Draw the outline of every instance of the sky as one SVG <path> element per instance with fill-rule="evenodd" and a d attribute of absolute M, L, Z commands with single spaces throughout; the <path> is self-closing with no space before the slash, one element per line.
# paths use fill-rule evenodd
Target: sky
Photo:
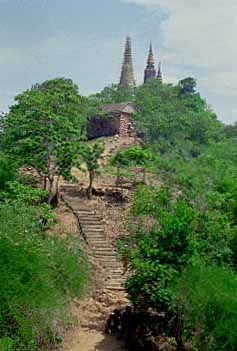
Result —
<path fill-rule="evenodd" d="M 103 87 L 112 83 L 117 83 L 119 79 L 126 35 L 130 35 L 132 39 L 134 67 L 137 85 L 141 85 L 150 42 L 152 42 L 157 65 L 161 59 L 164 82 L 176 84 L 180 79 L 191 76 L 197 79 L 198 89 L 222 121 L 229 123 L 237 122 L 237 48 L 235 44 L 237 4 L 236 0 L 197 0 L 4 0 L 0 0 L 0 110 L 6 111 L 14 101 L 14 96 L 35 84 L 51 78 L 60 77 L 71 78 L 78 85 L 81 94 L 86 95 L 100 91 Z"/>

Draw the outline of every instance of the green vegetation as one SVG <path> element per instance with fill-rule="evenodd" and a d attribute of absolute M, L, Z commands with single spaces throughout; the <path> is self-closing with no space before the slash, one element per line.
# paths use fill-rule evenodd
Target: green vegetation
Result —
<path fill-rule="evenodd" d="M 135 117 L 137 127 L 141 135 L 150 143 L 154 143 L 161 153 L 177 151 L 182 156 L 196 156 L 204 145 L 220 140 L 223 130 L 223 126 L 217 119 L 216 115 L 208 107 L 206 103 L 194 89 L 196 85 L 192 85 L 191 93 L 188 88 L 184 88 L 184 82 L 176 86 L 169 84 L 163 84 L 158 80 L 153 80 L 137 89 L 135 100 L 135 104 L 138 112 Z"/>
<path fill-rule="evenodd" d="M 235 126 L 227 128 L 218 121 L 215 115 L 196 91 L 196 82 L 188 77 L 176 86 L 162 84 L 158 81 L 153 81 L 137 89 L 135 100 L 137 108 L 136 123 L 144 142 L 143 148 L 152 154 L 145 167 L 154 171 L 162 183 L 159 187 L 150 185 L 138 187 L 128 216 L 128 234 L 120 241 L 121 253 L 127 257 L 131 271 L 126 286 L 131 299 L 139 310 L 158 314 L 160 323 L 151 326 L 144 338 L 153 334 L 153 349 L 159 349 L 155 341 L 160 332 L 169 340 L 175 339 L 176 350 L 188 350 L 191 344 L 193 350 L 236 350 L 237 330 L 235 321 L 237 288 L 236 284 L 237 224 L 236 220 L 237 200 L 236 194 L 237 174 L 237 140 L 235 134 Z M 119 152 L 114 158 L 120 160 L 121 156 Z M 124 163 L 124 167 L 131 165 L 129 161 Z"/>
<path fill-rule="evenodd" d="M 82 128 L 87 116 L 87 110 L 86 99 L 78 95 L 78 89 L 71 80 L 59 78 L 36 85 L 16 97 L 16 104 L 11 107 L 9 113 L 1 117 L 1 128 L 0 181 L 0 292 L 1 299 L 0 314 L 0 351 L 23 351 L 45 350 L 55 346 L 62 339 L 62 331 L 72 320 L 69 313 L 69 307 L 72 299 L 80 297 L 90 275 L 88 261 L 79 246 L 78 239 L 65 233 L 59 237 L 51 233 L 51 226 L 54 225 L 55 217 L 50 204 L 60 175 L 67 179 L 71 178 L 71 167 L 79 163 L 79 152 L 82 148 Z"/>
<path fill-rule="evenodd" d="M 98 162 L 100 157 L 101 157 L 104 150 L 103 145 L 98 143 L 95 143 L 91 145 L 84 145 L 81 153 L 81 157 L 84 162 L 85 162 L 87 170 L 89 174 L 89 182 L 87 190 L 87 194 L 89 199 L 91 199 L 92 193 L 92 189 L 93 181 L 95 177 L 98 172 L 99 167 L 99 163 Z"/>
<path fill-rule="evenodd" d="M 135 146 L 126 149 L 122 149 L 120 150 L 111 158 L 110 163 L 111 165 L 116 167 L 117 171 L 117 175 L 116 184 L 119 185 L 120 183 L 120 178 L 122 174 L 121 169 L 124 169 L 130 167 L 138 167 L 136 166 L 142 167 L 143 177 L 143 183 L 146 183 L 146 167 L 149 166 L 152 158 L 152 155 L 150 151 L 139 146 Z"/>
<path fill-rule="evenodd" d="M 86 279 L 86 270 L 85 259 L 76 242 L 68 239 L 60 239 L 54 236 L 47 235 L 40 224 L 40 207 L 33 207 L 17 201 L 1 206 L 0 213 L 0 249 L 1 253 L 0 262 L 0 293 L 1 297 L 0 318 L 0 340 L 9 339 L 15 350 L 35 350 L 40 347 L 49 347 L 59 340 L 57 321 L 61 323 L 66 322 L 67 309 L 71 298 L 79 297 Z"/>
<path fill-rule="evenodd" d="M 117 103 L 131 101 L 134 99 L 134 92 L 129 89 L 122 88 L 120 87 L 116 84 L 111 84 L 113 85 L 107 86 L 101 91 L 101 92 L 91 96 L 90 98 L 100 103 L 106 104 L 113 103 Z"/>
<path fill-rule="evenodd" d="M 78 87 L 70 80 L 62 78 L 52 80 L 48 81 L 41 84 L 37 84 L 30 89 L 20 94 L 15 98 L 16 104 L 12 106 L 3 123 L 4 131 L 2 141 L 5 152 L 13 156 L 18 161 L 18 165 L 25 165 L 33 167 L 38 173 L 46 187 L 46 180 L 48 183 L 48 203 L 52 203 L 54 184 L 61 175 L 68 180 L 71 175 L 71 169 L 78 161 L 78 155 L 81 145 L 81 135 L 82 127 L 86 120 L 86 100 L 78 94 Z"/>
<path fill-rule="evenodd" d="M 89 275 L 87 262 L 76 240 L 66 235 L 59 237 L 49 233 L 55 219 L 51 204 L 58 187 L 59 177 L 70 180 L 72 167 L 84 163 L 89 174 L 88 197 L 91 198 L 93 180 L 99 169 L 99 161 L 104 151 L 101 143 L 85 143 L 84 131 L 87 119 L 96 112 L 102 119 L 104 115 L 99 109 L 101 104 L 125 101 L 134 101 L 137 111 L 134 118 L 134 123 L 142 141 L 139 145 L 120 150 L 110 159 L 110 165 L 117 168 L 117 184 L 122 175 L 130 174 L 139 167 L 144 178 L 136 186 L 127 216 L 127 234 L 120 241 L 121 254 L 128 260 L 130 271 L 126 284 L 126 288 L 132 301 L 147 321 L 143 337 L 151 339 L 148 350 L 158 350 L 157 335 L 176 346 L 176 350 L 191 350 L 222 351 L 236 350 L 237 332 L 236 316 L 237 276 L 237 142 L 236 125 L 225 127 L 196 90 L 196 81 L 189 77 L 180 81 L 176 86 L 153 80 L 131 92 L 119 89 L 115 84 L 105 88 L 102 92 L 88 98 L 79 95 L 77 86 L 70 80 L 62 78 L 54 79 L 34 86 L 16 97 L 16 102 L 10 109 L 9 113 L 1 117 L 0 154 L 0 293 L 1 297 L 0 316 L 0 351 L 31 351 L 50 348 L 60 340 L 59 329 L 68 322 L 68 306 L 73 298 L 79 298 Z M 38 174 L 38 178 L 24 174 L 29 168 Z M 147 173 L 151 173 L 155 183 L 149 184 Z"/>

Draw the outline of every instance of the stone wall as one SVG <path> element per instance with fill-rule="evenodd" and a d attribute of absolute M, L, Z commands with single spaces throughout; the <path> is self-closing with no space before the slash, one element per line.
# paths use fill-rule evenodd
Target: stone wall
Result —
<path fill-rule="evenodd" d="M 129 135 L 130 124 L 129 117 L 127 113 L 121 113 L 120 119 L 119 134 L 122 137 L 128 137 Z"/>
<path fill-rule="evenodd" d="M 111 136 L 119 134 L 120 128 L 120 114 L 112 114 L 114 115 L 106 116 L 94 116 L 88 121 L 87 128 L 87 135 L 88 139 L 93 139 L 98 138 L 104 136 Z"/>

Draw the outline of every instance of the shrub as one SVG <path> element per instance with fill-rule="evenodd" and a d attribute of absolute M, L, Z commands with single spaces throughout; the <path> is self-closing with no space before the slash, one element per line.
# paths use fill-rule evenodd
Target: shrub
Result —
<path fill-rule="evenodd" d="M 176 289 L 175 294 L 175 303 L 179 304 L 184 324 L 185 337 L 190 340 L 191 338 L 195 350 L 212 351 L 227 351 L 236 350 L 237 330 L 237 275 L 229 270 L 222 267 L 207 266 L 199 262 L 191 267 L 185 272 Z"/>
<path fill-rule="evenodd" d="M 27 206 L 21 203 L 4 204 L 0 210 L 0 287 L 1 304 L 0 309 L 0 345 L 9 341 L 9 345 L 14 345 L 14 350 L 34 350 L 39 347 L 48 347 L 58 341 L 58 326 L 64 323 L 68 305 L 70 299 L 79 296 L 87 279 L 87 268 L 86 260 L 76 242 L 68 238 L 62 239 L 49 235 L 42 231 L 38 219 L 37 208 Z M 7 338 L 11 338 L 11 342 Z"/>

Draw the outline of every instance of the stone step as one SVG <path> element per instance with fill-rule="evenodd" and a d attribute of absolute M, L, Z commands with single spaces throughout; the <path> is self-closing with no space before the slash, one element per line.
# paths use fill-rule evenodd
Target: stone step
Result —
<path fill-rule="evenodd" d="M 110 281 L 114 280 L 118 281 L 116 280 L 124 281 L 122 282 L 126 281 L 126 277 L 125 279 L 121 274 L 112 274 L 114 275 L 109 275 L 106 279 L 106 281 Z"/>
<path fill-rule="evenodd" d="M 92 231 L 94 230 L 87 231 L 83 230 L 83 232 L 86 236 L 95 237 L 104 238 L 105 242 L 106 241 L 106 237 L 104 231 Z"/>
<path fill-rule="evenodd" d="M 96 253 L 96 257 L 97 255 L 100 259 L 101 258 L 104 256 L 106 260 L 109 258 L 114 258 L 116 261 L 117 255 L 117 254 L 113 252 L 110 251 L 106 252 L 104 250 L 104 252 L 100 250 L 99 252 L 99 249 Z"/>
<path fill-rule="evenodd" d="M 93 246 L 97 249 L 99 250 L 103 248 L 108 249 L 111 251 L 113 251 L 113 249 L 109 246 L 107 242 L 93 243 L 92 241 L 91 244 L 90 242 L 91 246 Z"/>
<path fill-rule="evenodd" d="M 104 232 L 104 228 L 102 226 L 101 228 L 96 226 L 82 225 L 81 223 L 81 228 L 86 232 Z"/>
<path fill-rule="evenodd" d="M 96 233 L 98 234 L 94 233 L 84 233 L 85 236 L 88 240 L 88 242 L 92 242 L 93 240 L 95 241 L 99 241 L 106 242 L 106 237 L 105 239 L 104 233 L 100 234 Z"/>
<path fill-rule="evenodd" d="M 79 205 L 77 201 L 77 207 L 76 205 L 77 209 L 75 211 L 76 213 L 80 213 L 81 215 L 85 215 L 89 214 L 90 215 L 99 216 L 99 215 L 95 210 L 81 207 Z M 76 200 L 72 201 L 75 202 L 75 201 Z"/>
<path fill-rule="evenodd" d="M 98 220 L 92 217 L 90 218 L 81 218 L 79 215 L 79 220 L 81 224 L 97 225 L 103 225 L 103 224 L 99 218 Z"/>
<path fill-rule="evenodd" d="M 106 286 L 113 284 L 111 285 L 115 285 L 115 284 L 120 286 L 124 286 L 126 283 L 126 279 L 122 280 L 118 278 L 114 278 L 112 279 L 105 279 L 105 285 L 108 285 Z"/>
<path fill-rule="evenodd" d="M 97 248 L 93 250 L 96 256 L 105 255 L 107 257 L 111 256 L 114 257 L 114 255 L 112 254 L 110 249 L 105 248 L 97 249 Z"/>
<path fill-rule="evenodd" d="M 86 221 L 81 221 L 79 217 L 79 220 L 81 224 L 81 225 L 94 227 L 96 226 L 100 228 L 104 228 L 104 226 L 102 222 L 100 221 L 92 221 L 94 222 Z"/>
<path fill-rule="evenodd" d="M 89 240 L 87 240 L 89 244 L 94 245 L 98 245 L 98 246 L 102 244 L 103 246 L 103 244 L 107 244 L 107 242 L 104 238 L 103 236 L 95 237 L 91 236 L 93 237 L 88 236 L 87 239 Z"/>
<path fill-rule="evenodd" d="M 101 221 L 102 219 L 102 217 L 91 213 L 92 214 L 79 213 L 81 212 L 75 214 L 79 217 L 79 219 L 84 221 L 88 220 L 90 221 L 92 220 L 97 221 Z"/>
<path fill-rule="evenodd" d="M 119 290 L 123 291 L 126 289 L 118 284 L 107 284 L 106 287 L 106 289 L 113 290 Z"/>
<path fill-rule="evenodd" d="M 107 252 L 111 252 L 111 250 L 107 247 L 101 247 L 99 248 L 98 246 L 90 245 L 90 246 L 94 252 L 102 252 L 106 251 Z"/>
<path fill-rule="evenodd" d="M 107 274 L 111 276 L 114 274 L 119 274 L 124 276 L 126 275 L 123 275 L 124 270 L 123 272 L 123 270 L 118 268 L 119 269 L 113 269 L 115 270 L 110 269 L 112 270 L 107 270 Z"/>

